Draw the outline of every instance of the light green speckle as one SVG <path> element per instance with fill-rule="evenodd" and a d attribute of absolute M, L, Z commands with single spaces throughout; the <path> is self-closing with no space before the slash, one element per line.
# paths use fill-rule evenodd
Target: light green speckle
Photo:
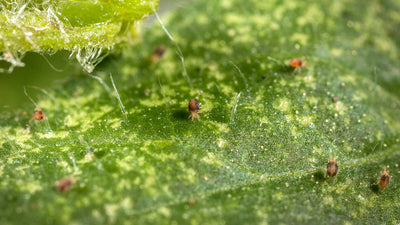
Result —
<path fill-rule="evenodd" d="M 282 111 L 288 112 L 290 110 L 291 104 L 289 99 L 285 98 L 280 98 L 280 99 L 275 100 L 273 104 L 274 108 L 279 110 Z"/>

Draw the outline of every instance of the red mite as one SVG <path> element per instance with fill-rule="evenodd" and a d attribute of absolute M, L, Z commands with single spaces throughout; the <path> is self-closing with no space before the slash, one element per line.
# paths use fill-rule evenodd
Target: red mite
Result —
<path fill-rule="evenodd" d="M 64 178 L 58 181 L 57 180 L 56 186 L 56 190 L 59 192 L 64 192 L 68 191 L 71 187 L 73 183 L 73 180 L 72 179 L 67 177 L 68 178 Z"/>
<path fill-rule="evenodd" d="M 338 166 L 336 161 L 336 157 L 332 159 L 332 155 L 330 155 L 330 159 L 327 165 L 327 175 L 328 173 L 329 177 L 332 177 L 336 175 L 338 171 Z"/>
<path fill-rule="evenodd" d="M 381 188 L 384 188 L 388 186 L 390 178 L 389 175 L 389 170 L 386 170 L 386 167 L 384 167 L 384 171 L 382 171 L 384 172 L 380 171 L 381 175 L 380 182 L 379 184 Z"/>
<path fill-rule="evenodd" d="M 196 118 L 197 118 L 199 122 L 200 120 L 200 118 L 198 114 L 199 112 L 199 102 L 195 99 L 191 99 L 188 105 L 188 109 L 191 114 L 192 121 L 193 121 L 195 117 Z"/>
<path fill-rule="evenodd" d="M 301 59 L 297 58 L 293 58 L 292 60 L 291 58 L 290 65 L 291 66 L 294 68 L 296 69 L 293 71 L 300 71 L 301 67 L 304 66 L 304 62 Z"/>
<path fill-rule="evenodd" d="M 43 120 L 45 115 L 43 111 L 41 110 L 35 110 L 33 114 L 34 119 L 37 120 L 41 120 L 39 121 Z"/>
<path fill-rule="evenodd" d="M 290 64 L 291 66 L 297 68 L 295 67 L 299 67 L 303 66 L 303 61 L 301 59 L 297 58 L 293 58 L 292 60 L 291 58 Z"/>

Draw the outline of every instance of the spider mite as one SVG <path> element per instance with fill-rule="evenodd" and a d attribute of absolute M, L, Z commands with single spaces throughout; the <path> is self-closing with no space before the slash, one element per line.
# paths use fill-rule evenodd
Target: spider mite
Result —
<path fill-rule="evenodd" d="M 304 62 L 301 59 L 297 58 L 293 58 L 292 60 L 291 58 L 290 65 L 291 67 L 295 68 L 294 72 L 296 71 L 300 72 L 301 71 L 301 67 L 304 66 Z"/>
<path fill-rule="evenodd" d="M 338 101 L 339 101 L 339 97 L 336 96 L 332 98 L 332 102 L 334 103 Z"/>
<path fill-rule="evenodd" d="M 72 179 L 67 177 L 68 178 L 63 178 L 58 181 L 57 180 L 56 186 L 56 190 L 59 192 L 64 192 L 68 191 L 71 187 L 73 183 L 73 180 Z"/>
<path fill-rule="evenodd" d="M 195 205 L 196 203 L 195 199 L 194 198 L 190 198 L 188 202 L 190 206 L 191 205 Z"/>
<path fill-rule="evenodd" d="M 44 119 L 45 115 L 45 114 L 42 110 L 38 109 L 35 109 L 34 114 L 33 112 L 33 117 L 35 120 L 39 120 L 40 121 Z"/>
<path fill-rule="evenodd" d="M 381 176 L 379 184 L 381 188 L 384 188 L 388 186 L 390 178 L 389 175 L 389 170 L 386 170 L 386 167 L 384 167 L 384 171 L 382 171 L 384 172 L 380 171 Z"/>
<path fill-rule="evenodd" d="M 43 111 L 38 109 L 36 109 L 33 114 L 33 118 L 36 120 L 43 120 L 45 115 Z"/>
<path fill-rule="evenodd" d="M 166 50 L 166 47 L 163 45 L 161 45 L 157 47 L 154 51 L 151 57 L 151 59 L 150 59 L 153 64 L 155 64 L 161 59 L 164 54 Z"/>
<path fill-rule="evenodd" d="M 192 119 L 193 122 L 194 118 L 197 118 L 199 122 L 200 120 L 200 118 L 198 114 L 199 112 L 199 102 L 195 99 L 191 99 L 188 105 L 188 109 L 191 114 L 190 116 Z"/>
<path fill-rule="evenodd" d="M 336 157 L 334 158 L 333 159 L 331 153 L 330 155 L 330 160 L 328 161 L 327 168 L 327 175 L 328 173 L 329 177 L 333 177 L 337 174 L 338 170 L 338 166 L 336 161 Z"/>
<path fill-rule="evenodd" d="M 8 59 L 12 57 L 12 54 L 9 52 L 5 52 L 4 55 L 4 57 Z"/>

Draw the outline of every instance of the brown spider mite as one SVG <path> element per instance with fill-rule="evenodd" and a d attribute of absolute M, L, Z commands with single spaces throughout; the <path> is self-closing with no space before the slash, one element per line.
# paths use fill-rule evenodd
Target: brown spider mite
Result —
<path fill-rule="evenodd" d="M 386 167 L 384 167 L 384 171 L 382 171 L 384 172 L 380 171 L 381 176 L 379 184 L 381 188 L 384 188 L 388 186 L 390 178 L 389 175 L 389 170 L 386 170 Z"/>
<path fill-rule="evenodd" d="M 39 109 L 36 109 L 33 114 L 33 118 L 36 120 L 39 120 L 40 121 L 44 119 L 45 115 L 43 111 Z"/>
<path fill-rule="evenodd" d="M 151 59 L 150 59 L 153 64 L 155 64 L 161 59 L 164 54 L 166 50 L 166 47 L 163 45 L 161 45 L 157 47 L 154 51 L 151 57 Z"/>
<path fill-rule="evenodd" d="M 65 192 L 69 190 L 73 184 L 73 180 L 71 178 L 67 177 L 65 178 L 63 178 L 58 181 L 57 180 L 56 186 L 56 190 L 59 192 Z"/>
<path fill-rule="evenodd" d="M 193 122 L 194 118 L 197 118 L 199 122 L 200 120 L 200 118 L 198 114 L 199 112 L 199 102 L 195 99 L 191 99 L 188 105 L 188 109 L 191 114 L 190 116 L 192 119 Z"/>
<path fill-rule="evenodd" d="M 336 157 L 332 158 L 332 156 L 330 153 L 330 160 L 328 161 L 327 168 L 327 175 L 328 173 L 329 177 L 333 177 L 337 174 L 338 170 L 338 166 L 336 161 Z"/>
<path fill-rule="evenodd" d="M 301 66 L 302 68 L 305 64 L 302 59 L 298 58 L 293 58 L 292 60 L 291 58 L 290 65 L 291 67 L 295 68 L 294 72 L 298 71 L 299 73 L 301 70 Z"/>
<path fill-rule="evenodd" d="M 190 206 L 191 205 L 195 205 L 196 203 L 195 199 L 194 198 L 190 198 L 188 202 Z"/>

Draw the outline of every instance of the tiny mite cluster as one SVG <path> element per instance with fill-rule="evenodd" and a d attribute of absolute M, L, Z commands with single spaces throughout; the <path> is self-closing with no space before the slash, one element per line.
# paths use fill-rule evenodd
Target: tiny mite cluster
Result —
<path fill-rule="evenodd" d="M 338 170 L 338 165 L 336 161 L 336 157 L 334 158 L 333 159 L 331 154 L 330 156 L 330 160 L 328 161 L 327 168 L 327 175 L 328 173 L 329 177 L 333 177 L 337 174 Z"/>
<path fill-rule="evenodd" d="M 69 191 L 74 184 L 74 179 L 69 177 L 65 177 L 57 181 L 55 187 L 56 191 L 61 192 L 65 192 Z M 334 158 L 330 153 L 330 157 L 326 167 L 326 171 L 328 176 L 332 178 L 337 175 L 338 171 L 338 163 L 335 156 Z M 192 121 L 196 118 L 200 121 L 199 112 L 200 109 L 198 99 L 191 99 L 188 104 L 188 110 L 190 114 Z M 161 59 L 165 52 L 167 48 L 163 45 L 156 47 L 150 59 L 153 64 L 155 64 Z M 388 171 L 385 166 L 383 171 L 380 171 L 381 176 L 380 178 L 379 185 L 381 188 L 385 188 L 388 186 L 390 178 L 389 175 L 389 169 Z M 297 58 L 293 58 L 290 62 L 290 66 L 294 68 L 294 71 L 299 71 L 306 64 L 301 59 Z M 30 121 L 30 123 L 33 119 L 41 121 L 45 118 L 45 113 L 40 109 L 36 109 L 33 113 L 33 117 Z M 94 148 L 90 148 L 85 156 L 88 158 L 93 157 Z M 187 201 L 189 205 L 195 205 L 196 203 L 195 198 L 191 198 Z M 339 101 L 339 97 L 335 96 L 331 99 L 334 103 Z M 150 89 L 145 89 L 144 94 L 148 97 L 150 93 Z M 24 131 L 27 135 L 30 132 L 29 127 Z M 198 93 L 200 95 L 204 94 L 201 89 Z M 209 180 L 205 175 L 204 180 Z M 266 78 L 266 76 L 262 76 L 262 80 Z M 238 160 L 236 164 L 241 164 Z M 11 53 L 9 57 L 12 57 Z M 26 111 L 24 115 L 27 115 Z M 374 186 L 378 186 L 375 183 Z"/>
<path fill-rule="evenodd" d="M 188 105 L 188 111 L 189 111 L 191 115 L 190 116 L 192 119 L 193 122 L 194 118 L 197 118 L 199 122 L 200 120 L 200 118 L 198 114 L 199 112 L 199 102 L 195 99 L 191 99 Z"/>
<path fill-rule="evenodd" d="M 57 180 L 56 186 L 56 190 L 59 192 L 65 192 L 69 190 L 73 184 L 73 180 L 72 179 L 67 177 L 68 178 L 64 178 L 58 181 Z"/>
<path fill-rule="evenodd" d="M 35 120 L 39 120 L 40 121 L 44 119 L 45 115 L 43 111 L 38 109 L 36 109 L 33 114 L 33 117 Z"/>
<path fill-rule="evenodd" d="M 384 188 L 388 186 L 390 178 L 389 175 L 389 170 L 386 170 L 386 167 L 384 167 L 384 171 L 383 172 L 381 171 L 380 170 L 381 176 L 379 184 L 381 188 Z"/>

